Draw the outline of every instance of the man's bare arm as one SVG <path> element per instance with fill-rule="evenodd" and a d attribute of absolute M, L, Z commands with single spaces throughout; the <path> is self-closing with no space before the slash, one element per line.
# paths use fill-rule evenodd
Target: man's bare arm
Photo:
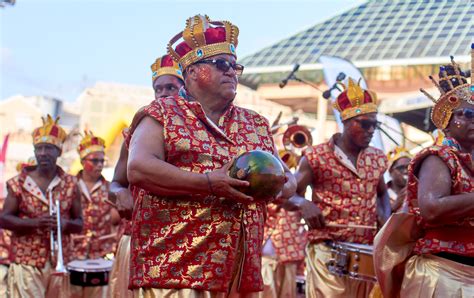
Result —
<path fill-rule="evenodd" d="M 386 184 L 384 180 L 383 175 L 379 180 L 377 187 L 377 201 L 376 205 L 377 215 L 379 221 L 382 225 L 387 221 L 391 214 L 391 208 L 389 196 L 387 190 Z"/>
<path fill-rule="evenodd" d="M 164 161 L 165 157 L 163 127 L 160 123 L 149 117 L 145 117 L 138 125 L 133 134 L 129 148 L 129 154 L 127 170 L 127 176 L 130 183 L 142 188 L 146 189 L 156 194 L 168 196 L 199 194 L 208 194 L 212 193 L 217 196 L 244 202 L 252 201 L 253 199 L 237 190 L 238 187 L 246 187 L 250 184 L 248 182 L 232 178 L 227 175 L 229 164 L 220 169 L 208 173 L 207 178 L 205 174 L 191 172 L 182 170 Z"/>
<path fill-rule="evenodd" d="M 419 172 L 418 203 L 422 217 L 429 223 L 439 225 L 447 223 L 451 223 L 467 217 L 474 217 L 474 193 L 468 193 L 455 195 L 451 195 L 451 189 L 452 185 L 450 172 L 448 168 L 440 158 L 436 156 L 429 156 L 423 162 Z"/>

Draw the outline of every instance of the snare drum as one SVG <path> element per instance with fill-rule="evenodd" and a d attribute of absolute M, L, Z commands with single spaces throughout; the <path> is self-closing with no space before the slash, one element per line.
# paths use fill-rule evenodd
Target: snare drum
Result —
<path fill-rule="evenodd" d="M 377 282 L 373 262 L 373 246 L 343 242 L 335 242 L 330 244 L 332 257 L 327 264 L 328 270 L 332 273 L 339 276 L 347 276 L 354 279 L 373 282 Z"/>
<path fill-rule="evenodd" d="M 109 273 L 111 270 L 113 263 L 113 261 L 102 259 L 92 259 L 88 260 L 75 260 L 67 264 L 66 268 L 67 268 L 70 274 L 70 284 L 85 287 L 102 286 L 107 285 L 109 281 Z"/>

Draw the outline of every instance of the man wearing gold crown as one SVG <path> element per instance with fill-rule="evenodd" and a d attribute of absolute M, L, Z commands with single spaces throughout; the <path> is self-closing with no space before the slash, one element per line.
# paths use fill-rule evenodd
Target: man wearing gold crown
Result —
<path fill-rule="evenodd" d="M 375 248 L 376 272 L 385 297 L 474 297 L 474 165 L 473 161 L 474 145 L 474 101 L 472 90 L 473 86 L 469 84 L 465 75 L 451 57 L 451 64 L 440 67 L 439 82 L 430 77 L 441 93 L 440 99 L 436 99 L 423 90 L 424 94 L 434 101 L 431 118 L 437 128 L 443 131 L 445 138 L 441 145 L 436 144 L 423 150 L 415 156 L 409 167 L 407 200 L 410 214 L 394 214 L 386 225 L 377 236 Z M 400 234 L 405 229 L 413 233 L 402 238 Z M 405 267 L 403 276 L 397 275 L 402 267 Z M 405 243 L 400 242 L 396 243 L 393 239 L 406 239 Z M 471 84 L 474 75 L 471 71 Z M 474 43 L 472 56 L 474 62 Z"/>
<path fill-rule="evenodd" d="M 299 208 L 309 228 L 306 262 L 307 273 L 306 288 L 308 297 L 367 297 L 374 283 L 351 279 L 347 276 L 339 276 L 329 271 L 327 264 L 332 257 L 331 249 L 340 242 L 371 245 L 375 236 L 378 220 L 383 223 L 390 214 L 390 207 L 383 175 L 387 167 L 387 158 L 383 152 L 369 145 L 377 125 L 377 106 L 375 93 L 361 88 L 349 78 L 348 86 L 338 97 L 334 105 L 341 114 L 344 127 L 344 132 L 335 134 L 328 142 L 308 148 L 300 161 L 296 174 L 298 195 L 290 199 Z M 308 185 L 313 187 L 313 202 L 305 200 L 303 196 Z"/>
<path fill-rule="evenodd" d="M 62 292 L 48 293 L 48 290 L 57 289 L 52 285 L 54 269 L 57 261 L 52 256 L 50 241 L 51 232 L 58 230 L 56 216 L 51 216 L 51 212 L 56 213 L 56 206 L 60 206 L 63 254 L 65 263 L 71 258 L 69 233 L 80 233 L 82 226 L 82 217 L 80 195 L 75 177 L 67 174 L 56 164 L 57 159 L 61 153 L 63 143 L 66 137 L 66 133 L 57 123 L 58 119 L 54 120 L 49 115 L 43 121 L 43 126 L 34 130 L 33 135 L 34 152 L 36 157 L 37 165 L 25 167 L 19 175 L 7 181 L 8 193 L 3 210 L 0 216 L 0 224 L 2 228 L 12 230 L 9 276 L 9 292 L 12 297 L 44 297 L 48 295 L 59 296 Z M 56 250 L 53 256 L 57 256 Z"/>
<path fill-rule="evenodd" d="M 117 240 L 117 236 L 114 227 L 119 223 L 120 219 L 118 212 L 111 204 L 108 198 L 109 188 L 109 182 L 101 175 L 105 162 L 105 143 L 103 139 L 94 135 L 89 131 L 85 131 L 85 135 L 78 147 L 78 151 L 83 169 L 77 175 L 79 189 L 81 193 L 81 198 L 84 226 L 81 234 L 72 236 L 72 240 L 75 259 L 79 260 L 104 258 L 107 255 L 114 252 Z M 101 286 L 91 287 L 71 286 L 72 297 L 99 297 L 104 296 L 107 286 Z"/>
<path fill-rule="evenodd" d="M 406 197 L 407 184 L 408 172 L 408 166 L 411 160 L 411 154 L 403 147 L 397 147 L 388 153 L 387 157 L 389 162 L 388 169 L 391 179 L 387 184 L 388 196 L 389 194 L 391 209 L 392 213 L 402 210 L 402 205 Z"/>
<path fill-rule="evenodd" d="M 185 87 L 178 96 L 158 99 L 144 109 L 144 115 L 130 127 L 128 174 L 135 202 L 131 245 L 130 286 L 138 297 L 217 297 L 231 295 L 251 297 L 262 290 L 263 285 L 260 271 L 264 221 L 266 202 L 263 198 L 253 198 L 236 189 L 248 187 L 248 182 L 229 177 L 227 173 L 233 157 L 242 152 L 258 149 L 273 153 L 277 156 L 267 119 L 254 112 L 232 105 L 236 93 L 237 79 L 243 70 L 243 66 L 235 62 L 238 33 L 238 28 L 229 22 L 211 22 L 207 16 L 198 15 L 187 20 L 186 29 L 171 40 L 168 50 L 171 57 L 178 62 L 185 78 Z M 291 196 L 295 186 L 294 179 L 285 165 L 287 172 L 287 181 L 281 195 L 283 199 Z M 174 50 L 171 46 L 182 36 L 184 40 Z"/>
<path fill-rule="evenodd" d="M 122 223 L 120 240 L 118 246 L 115 261 L 111 273 L 108 296 L 113 297 L 122 297 L 124 298 L 132 296 L 132 292 L 128 290 L 129 276 L 130 243 L 131 223 L 130 221 L 133 208 L 133 199 L 128 186 L 129 186 L 127 175 L 128 150 L 125 142 L 123 142 L 119 159 L 116 165 L 113 179 L 111 185 L 111 192 L 116 198 L 116 202 L 122 217 Z M 184 80 L 177 63 L 171 59 L 170 55 L 164 55 L 158 58 L 151 66 L 152 74 L 152 82 L 156 99 L 163 97 L 173 96 L 178 94 L 178 90 L 184 85 Z M 123 133 L 125 138 L 127 133 Z M 141 109 L 137 114 L 140 115 Z"/>

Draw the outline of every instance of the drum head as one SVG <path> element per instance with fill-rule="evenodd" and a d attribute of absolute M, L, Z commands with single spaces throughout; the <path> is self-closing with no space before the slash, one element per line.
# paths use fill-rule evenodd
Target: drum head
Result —
<path fill-rule="evenodd" d="M 110 271 L 112 267 L 113 263 L 113 261 L 101 259 L 91 259 L 87 260 L 75 260 L 67 264 L 67 269 L 70 270 L 81 272 L 97 272 Z"/>

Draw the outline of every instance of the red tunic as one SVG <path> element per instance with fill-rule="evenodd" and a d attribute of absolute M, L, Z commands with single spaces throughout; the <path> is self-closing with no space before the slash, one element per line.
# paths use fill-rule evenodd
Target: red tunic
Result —
<path fill-rule="evenodd" d="M 83 218 L 83 229 L 81 234 L 72 235 L 75 259 L 94 259 L 104 257 L 106 254 L 114 252 L 117 239 L 111 223 L 111 214 L 112 206 L 105 201 L 108 200 L 109 183 L 102 176 L 90 192 L 85 184 L 81 179 L 82 171 L 76 176 L 79 180 L 79 188 L 81 192 L 81 199 Z"/>
<path fill-rule="evenodd" d="M 432 146 L 421 151 L 412 161 L 409 168 L 407 200 L 410 208 L 410 212 L 416 214 L 418 222 L 425 232 L 425 236 L 417 241 L 414 251 L 418 254 L 434 254 L 440 252 L 444 252 L 474 257 L 474 218 L 462 218 L 449 224 L 445 223 L 441 225 L 430 225 L 425 222 L 421 216 L 418 204 L 418 200 L 417 196 L 419 183 L 417 177 L 419 169 L 425 158 L 431 155 L 437 156 L 445 163 L 449 170 L 452 180 L 451 195 L 455 195 L 465 193 L 472 193 L 474 190 L 474 181 L 473 177 L 474 169 L 473 160 L 469 154 L 462 153 L 454 146 Z"/>
<path fill-rule="evenodd" d="M 6 230 L 0 229 L 0 264 L 9 264 L 9 253 L 11 240 L 10 237 L 10 231 Z M 0 210 L 2 210 L 4 202 L 4 198 L 0 198 Z"/>
<path fill-rule="evenodd" d="M 353 224 L 377 227 L 376 201 L 378 184 L 387 168 L 388 161 L 384 153 L 377 148 L 369 147 L 360 152 L 355 166 L 335 144 L 335 138 L 339 138 L 341 134 L 335 134 L 330 141 L 313 147 L 306 151 L 305 155 L 313 171 L 313 200 L 323 212 L 326 223 L 331 223 L 344 225 Z M 364 244 L 372 244 L 376 233 L 376 229 L 332 228 L 327 228 L 318 230 L 309 230 L 309 242 L 319 242 L 325 240 L 331 240 Z"/>
<path fill-rule="evenodd" d="M 267 218 L 265 222 L 264 238 L 264 242 L 271 238 L 278 262 L 284 263 L 285 262 L 291 262 L 304 260 L 305 254 L 304 254 L 306 242 L 306 233 L 303 233 L 300 223 L 301 219 L 299 212 L 294 212 L 288 211 L 282 208 L 278 208 L 275 204 L 269 204 L 267 208 Z"/>
<path fill-rule="evenodd" d="M 135 203 L 132 229 L 130 287 L 183 288 L 224 292 L 229 288 L 240 237 L 243 233 L 244 250 L 240 288 L 241 292 L 252 292 L 261 290 L 263 286 L 261 274 L 261 251 L 262 247 L 264 218 L 266 206 L 264 201 L 259 201 L 243 206 L 227 201 L 222 201 L 213 196 L 206 197 L 195 195 L 169 198 L 153 194 L 140 188 L 132 187 Z M 231 105 L 217 123 L 213 124 L 205 115 L 201 105 L 196 101 L 191 101 L 177 96 L 154 100 L 144 111 L 144 115 L 148 115 L 164 126 L 165 161 L 183 170 L 200 173 L 208 172 L 222 167 L 241 152 L 258 149 L 273 153 L 274 144 L 267 120 L 253 111 Z M 133 125 L 129 131 L 133 134 Z"/>
<path fill-rule="evenodd" d="M 61 217 L 69 219 L 73 200 L 77 195 L 77 181 L 75 177 L 67 174 L 59 167 L 57 167 L 57 175 L 50 184 L 48 192 L 45 196 L 30 176 L 27 173 L 36 167 L 26 167 L 20 174 L 7 181 L 8 191 L 19 201 L 19 210 L 18 217 L 23 218 L 36 218 L 49 215 L 49 193 L 52 192 L 53 202 L 57 199 L 60 201 Z M 18 235 L 12 232 L 11 241 L 11 250 L 10 261 L 14 263 L 28 265 L 43 268 L 45 264 L 50 258 L 50 231 L 37 229 L 27 235 Z M 64 262 L 66 263 L 71 256 L 70 236 L 63 234 L 62 241 Z M 52 264 L 55 264 L 55 260 L 51 260 Z M 50 187 L 53 191 L 49 191 Z"/>

